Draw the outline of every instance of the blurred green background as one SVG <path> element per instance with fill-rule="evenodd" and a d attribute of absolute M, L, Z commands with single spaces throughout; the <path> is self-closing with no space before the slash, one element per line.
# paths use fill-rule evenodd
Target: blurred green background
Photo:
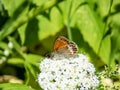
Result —
<path fill-rule="evenodd" d="M 113 69 L 115 68 L 116 64 L 120 64 L 120 0 L 0 0 L 0 83 L 11 82 L 9 81 L 13 78 L 20 83 L 24 83 L 25 85 L 14 85 L 15 89 L 14 89 L 12 84 L 1 84 L 0 90 L 2 86 L 2 90 L 18 90 L 22 89 L 35 90 L 33 89 L 41 90 L 37 82 L 37 77 L 39 73 L 39 65 L 40 61 L 44 58 L 47 53 L 53 52 L 53 47 L 54 41 L 57 37 L 62 35 L 75 42 L 78 46 L 79 50 L 78 52 L 88 55 L 90 57 L 90 61 L 96 66 L 97 72 L 103 70 L 105 65 L 106 65 Z M 26 85 L 33 87 L 29 89 Z M 7 86 L 12 89 L 7 89 L 6 85 Z"/>

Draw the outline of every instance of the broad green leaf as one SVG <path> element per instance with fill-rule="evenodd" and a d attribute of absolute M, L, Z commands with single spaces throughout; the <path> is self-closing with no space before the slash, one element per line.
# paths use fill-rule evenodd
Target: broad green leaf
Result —
<path fill-rule="evenodd" d="M 110 37 L 104 40 L 102 40 L 104 34 L 103 27 L 104 29 L 103 25 L 104 26 L 102 22 L 103 21 L 99 19 L 95 13 L 94 14 L 92 9 L 91 11 L 91 9 L 85 1 L 86 0 L 80 0 L 79 2 L 77 1 L 72 1 L 71 10 L 71 14 L 70 12 L 71 18 L 70 16 L 71 22 L 71 26 L 74 28 L 74 27 L 76 28 L 77 26 L 77 28 L 82 35 L 84 40 L 90 45 L 91 48 L 92 46 L 93 51 L 102 59 L 104 63 L 108 64 L 109 62 L 110 52 L 111 50 Z M 99 54 L 99 50 L 100 48 L 100 52 Z M 69 6 L 68 6 L 69 8 L 71 7 Z M 73 28 L 73 33 L 74 31 L 74 30 Z M 102 42 L 102 47 L 101 45 Z M 103 50 L 105 49 L 106 51 Z M 68 14 L 67 12 L 66 14 Z M 64 14 L 64 11 L 63 12 Z"/>
<path fill-rule="evenodd" d="M 19 5 L 20 6 L 26 1 L 22 0 L 18 0 L 20 1 L 14 0 L 9 0 L 11 1 L 6 0 L 2 0 L 2 4 L 3 3 L 6 10 L 8 10 L 8 13 L 11 18 L 15 12 L 18 7 L 19 9 L 20 11 L 20 9 Z"/>
<path fill-rule="evenodd" d="M 103 39 L 101 43 L 100 52 L 99 50 L 99 55 L 104 63 L 108 65 L 109 65 L 110 56 L 111 48 L 111 40 L 109 39 L 111 39 L 109 35 L 104 38 Z"/>
<path fill-rule="evenodd" d="M 40 63 L 43 58 L 42 56 L 34 54 L 27 54 L 26 57 L 26 62 L 27 62 L 36 66 L 36 65 Z"/>
<path fill-rule="evenodd" d="M 42 40 L 47 38 L 51 36 L 55 36 L 58 32 L 60 32 L 63 27 L 64 27 L 63 23 L 63 19 L 61 14 L 57 7 L 53 7 L 50 12 L 49 14 L 50 18 L 50 19 L 47 18 L 43 16 L 42 15 L 37 17 L 37 18 L 39 21 L 38 28 L 39 26 L 38 36 L 39 34 L 39 40 Z M 47 45 L 50 43 L 49 41 Z"/>
<path fill-rule="evenodd" d="M 11 42 L 12 42 L 15 49 L 23 58 L 25 58 L 25 54 L 23 53 L 20 45 L 19 44 L 14 38 L 10 37 L 9 38 Z"/>
<path fill-rule="evenodd" d="M 26 8 L 22 9 L 22 12 L 19 14 L 17 13 L 15 13 L 16 18 L 15 16 L 14 18 L 10 19 L 6 25 L 5 25 L 3 29 L 0 33 L 0 40 L 4 39 L 5 37 L 13 32 L 19 27 L 26 23 L 30 20 L 34 18 L 34 17 L 40 13 L 41 13 L 55 5 L 57 2 L 57 0 L 53 0 L 49 1 L 45 3 L 38 7 L 34 8 L 31 9 L 29 13 L 26 13 L 23 15 L 22 16 L 21 13 L 25 10 L 26 12 Z M 23 7 L 23 6 L 28 7 L 29 6 L 29 4 L 27 5 L 20 6 Z M 17 16 L 18 17 L 19 16 L 20 14 L 21 16 L 18 18 L 16 19 Z M 12 20 L 15 19 L 15 23 L 14 20 Z"/>
<path fill-rule="evenodd" d="M 23 24 L 20 28 L 19 26 L 18 31 L 22 45 L 25 43 L 26 37 L 26 35 L 29 33 L 26 33 L 26 31 L 27 23 Z"/>
<path fill-rule="evenodd" d="M 36 77 L 39 71 L 39 66 L 40 62 L 42 59 L 42 57 L 38 55 L 32 54 L 27 54 L 25 60 L 25 66 L 27 69 L 32 75 L 33 77 L 34 75 L 34 79 Z"/>
<path fill-rule="evenodd" d="M 70 26 L 74 29 L 71 29 L 71 33 L 75 32 L 77 31 L 73 28 L 77 28 L 79 30 L 74 37 L 79 38 L 81 37 L 77 37 L 77 34 L 81 34 L 84 40 L 84 41 L 88 43 L 91 48 L 92 46 L 93 51 L 100 56 L 101 59 L 103 59 L 101 55 L 98 54 L 99 48 L 101 48 L 101 44 L 104 33 L 103 29 L 104 27 L 102 26 L 104 26 L 102 22 L 103 21 L 99 19 L 95 13 L 94 14 L 92 9 L 91 11 L 91 9 L 85 0 L 71 0 L 71 3 L 70 0 L 67 0 L 59 4 L 59 6 L 63 14 L 64 22 L 65 25 L 67 25 L 69 17 L 68 19 L 69 16 L 70 18 Z M 109 46 L 106 52 L 110 53 L 110 48 Z M 109 54 L 107 54 L 106 56 L 107 62 L 108 60 Z M 79 40 L 80 43 L 81 41 L 82 40 L 77 39 L 78 40 Z"/>
<path fill-rule="evenodd" d="M 7 61 L 8 64 L 18 66 L 23 66 L 24 64 L 24 59 L 17 57 L 12 57 L 14 58 L 9 58 Z"/>
<path fill-rule="evenodd" d="M 99 50 L 101 39 L 102 41 L 103 33 L 103 27 L 102 23 L 96 16 L 85 1 L 86 0 L 81 0 L 75 1 L 77 0 L 72 0 L 72 4 L 70 7 L 70 3 L 69 0 L 67 0 L 60 4 L 60 7 L 63 13 L 64 17 L 64 21 L 66 22 L 68 18 L 67 18 L 69 13 L 68 13 L 70 8 L 71 8 L 71 12 L 70 14 L 71 18 L 70 16 L 71 21 L 70 24 L 71 22 L 71 27 L 73 27 L 74 29 L 74 27 L 79 29 L 79 31 L 82 35 L 84 40 L 92 47 L 95 53 L 98 53 L 98 48 Z M 65 7 L 66 5 L 66 9 Z"/>
<path fill-rule="evenodd" d="M 113 0 L 111 13 L 117 12 L 115 13 L 119 12 L 119 7 L 120 1 L 118 0 Z"/>
<path fill-rule="evenodd" d="M 70 21 L 73 20 L 72 17 L 74 17 L 74 15 L 76 12 L 76 11 L 80 5 L 84 3 L 84 0 L 66 0 L 64 1 L 59 4 L 59 8 L 62 14 L 64 25 L 67 25 L 68 21 L 69 17 L 70 19 Z M 75 24 L 75 23 L 74 22 L 74 24 Z M 71 22 L 70 22 L 70 23 L 71 23 Z"/>
<path fill-rule="evenodd" d="M 7 43 L 1 41 L 0 44 L 0 49 L 3 49 L 3 51 L 8 50 L 10 54 L 11 52 L 12 54 L 12 50 L 9 48 Z M 2 54 L 3 54 L 3 53 L 2 52 Z"/>
<path fill-rule="evenodd" d="M 0 55 L 4 54 L 3 53 L 2 49 L 1 51 L 0 49 Z"/>
<path fill-rule="evenodd" d="M 33 44 L 38 42 L 38 29 L 39 31 L 38 24 L 38 20 L 35 18 L 31 20 L 27 23 L 23 25 L 19 28 L 18 29 L 19 34 L 21 39 L 22 45 L 26 45 L 29 46 L 33 45 Z"/>
<path fill-rule="evenodd" d="M 16 11 L 12 17 L 7 21 L 3 27 L 0 32 L 0 40 L 4 39 L 4 38 L 13 32 L 17 30 L 17 29 L 22 23 L 26 21 L 26 17 L 25 17 L 28 11 L 28 7 L 27 6 L 29 5 L 26 5 L 18 7 L 21 8 L 25 8 L 23 9 L 22 10 L 17 12 L 17 8 Z"/>
<path fill-rule="evenodd" d="M 38 6 L 48 1 L 49 0 L 32 0 L 34 4 Z"/>
<path fill-rule="evenodd" d="M 0 44 L 0 48 L 5 49 L 3 50 L 8 49 L 9 50 L 10 49 L 7 44 L 7 43 L 1 41 Z"/>
<path fill-rule="evenodd" d="M 88 43 L 93 49 L 95 53 L 98 53 L 98 48 L 99 50 L 101 39 L 102 41 L 103 32 L 103 28 L 100 26 L 102 25 L 99 20 L 100 19 L 95 18 L 97 17 L 92 13 L 92 10 L 87 6 L 89 5 L 84 4 L 86 5 L 82 4 L 84 5 L 80 6 L 74 15 L 74 21 L 77 21 L 75 22 L 74 22 L 77 27 L 80 31 L 81 35 L 82 34 L 85 41 L 88 42 Z"/>
<path fill-rule="evenodd" d="M 36 90 L 31 88 L 31 87 L 24 85 L 20 84 L 16 84 L 7 83 L 3 84 L 0 84 L 0 90 Z"/>
<path fill-rule="evenodd" d="M 33 79 L 36 79 L 38 72 L 37 73 L 35 72 L 39 70 L 35 69 L 34 68 L 31 64 L 30 64 L 26 62 L 25 65 L 26 69 L 28 73 L 29 74 L 33 77 L 35 78 Z M 30 78 L 28 75 L 27 78 Z"/>
<path fill-rule="evenodd" d="M 103 18 L 108 15 L 110 7 L 111 0 L 97 0 L 98 8 L 99 13 L 102 18 Z M 115 0 L 113 0 L 113 1 L 114 1 Z"/>
<path fill-rule="evenodd" d="M 119 52 L 120 48 L 120 21 L 117 19 L 120 18 L 120 14 L 118 13 L 117 13 L 111 17 L 111 23 L 112 21 L 111 25 L 112 29 L 111 39 L 112 45 L 111 58 L 110 60 L 113 62 L 117 61 L 115 60 L 120 61 L 120 50 Z"/>
<path fill-rule="evenodd" d="M 91 9 L 95 10 L 96 9 L 95 6 L 97 1 L 98 3 L 98 0 L 86 0 L 91 8 Z"/>
<path fill-rule="evenodd" d="M 111 25 L 113 28 L 114 29 L 119 29 L 120 26 L 119 27 L 120 23 L 120 20 L 118 20 L 120 17 L 120 13 L 117 13 L 113 15 L 113 17 L 112 15 L 110 19 L 111 21 Z M 119 30 L 118 31 L 114 30 L 113 31 L 114 36 L 115 34 L 119 33 Z"/>
<path fill-rule="evenodd" d="M 28 21 L 27 25 L 25 25 L 19 28 L 19 33 L 21 37 L 23 43 L 27 45 L 32 45 L 30 44 L 37 43 L 39 41 L 41 41 L 49 37 L 50 36 L 52 36 L 58 33 L 63 27 L 63 21 L 62 16 L 60 12 L 57 7 L 53 7 L 50 11 L 48 15 L 49 17 L 41 15 L 38 15 L 36 19 L 35 18 L 29 22 Z"/>

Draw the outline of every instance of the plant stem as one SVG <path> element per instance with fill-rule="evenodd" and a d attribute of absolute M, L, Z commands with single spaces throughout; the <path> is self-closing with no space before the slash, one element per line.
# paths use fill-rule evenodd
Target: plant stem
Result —
<path fill-rule="evenodd" d="M 70 26 L 71 18 L 71 14 L 72 4 L 72 0 L 70 2 L 70 5 L 68 13 L 68 14 L 67 27 L 68 37 L 71 41 L 72 39 L 72 35 Z"/>

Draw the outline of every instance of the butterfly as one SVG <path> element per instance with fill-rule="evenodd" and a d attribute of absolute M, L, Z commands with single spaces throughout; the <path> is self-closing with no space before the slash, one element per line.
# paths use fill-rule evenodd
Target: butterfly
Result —
<path fill-rule="evenodd" d="M 69 40 L 63 36 L 58 36 L 60 37 L 57 37 L 54 43 L 53 52 L 51 55 L 51 58 L 60 59 L 72 57 L 77 55 L 78 49 L 77 44 L 76 44 L 73 42 Z"/>

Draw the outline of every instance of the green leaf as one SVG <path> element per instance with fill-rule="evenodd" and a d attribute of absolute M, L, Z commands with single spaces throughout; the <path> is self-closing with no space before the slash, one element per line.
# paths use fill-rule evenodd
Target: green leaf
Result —
<path fill-rule="evenodd" d="M 28 54 L 26 59 L 30 62 L 38 62 L 43 59 L 43 57 L 39 55 L 35 54 Z"/>
<path fill-rule="evenodd" d="M 84 40 L 92 47 L 95 53 L 99 53 L 98 52 L 100 45 L 103 35 L 103 26 L 101 21 L 96 16 L 85 1 L 86 0 L 79 0 L 79 2 L 75 0 L 74 2 L 74 0 L 72 1 L 71 10 L 71 14 L 70 12 L 71 18 L 70 16 L 71 22 L 70 22 L 71 27 L 79 28 L 78 29 L 79 31 L 82 35 Z M 70 4 L 69 0 L 67 0 L 67 1 L 61 4 L 60 5 L 61 8 L 64 16 L 64 21 L 66 22 L 68 18 L 65 17 L 68 17 Z M 64 11 L 64 9 L 65 5 L 66 7 Z"/>
<path fill-rule="evenodd" d="M 112 48 L 111 53 L 111 59 L 110 57 L 111 62 L 119 61 L 118 62 L 120 61 L 120 21 L 117 19 L 120 18 L 120 13 L 117 13 L 111 17 L 112 19 L 111 20 L 112 24 L 111 22 L 112 32 L 111 39 L 112 45 L 111 50 Z"/>
<path fill-rule="evenodd" d="M 31 20 L 27 23 L 21 26 L 18 30 L 21 40 L 22 44 L 25 45 L 30 46 L 39 41 L 38 38 L 38 30 L 39 32 L 38 24 L 38 20 L 35 18 Z M 34 30 L 34 31 L 33 32 L 33 30 Z"/>
<path fill-rule="evenodd" d="M 113 29 L 112 38 L 112 53 L 111 51 L 112 55 L 115 55 L 118 51 L 119 53 L 120 47 L 120 27 L 118 25 L 118 27 Z"/>
<path fill-rule="evenodd" d="M 25 58 L 25 66 L 27 70 L 31 73 L 35 80 L 36 78 L 36 77 L 38 73 L 40 70 L 39 69 L 39 65 L 41 61 L 43 58 L 41 56 L 33 54 L 27 54 Z"/>
<path fill-rule="evenodd" d="M 63 27 L 63 21 L 62 16 L 60 12 L 57 7 L 53 7 L 49 12 L 48 17 L 43 15 L 38 15 L 37 18 L 32 19 L 31 21 L 26 24 L 28 25 L 23 25 L 23 26 L 19 28 L 19 32 L 21 39 L 22 43 L 24 43 L 26 45 L 30 45 L 38 42 L 39 41 L 43 40 L 49 37 L 50 36 L 52 36 L 58 33 Z"/>
<path fill-rule="evenodd" d="M 74 15 L 74 22 L 75 24 L 73 25 L 76 25 L 83 37 L 86 42 L 91 46 L 95 53 L 98 53 L 98 48 L 99 50 L 101 39 L 102 41 L 103 33 L 103 29 L 102 24 L 98 18 L 94 15 L 93 11 L 89 8 L 87 4 L 84 4 L 80 6 L 76 11 Z"/>
<path fill-rule="evenodd" d="M 33 79 L 35 80 L 36 79 L 38 72 L 37 73 L 35 72 L 39 70 L 35 69 L 34 69 L 32 65 L 26 62 L 25 65 L 27 71 L 29 75 L 30 75 L 35 78 Z M 26 76 L 28 77 L 26 78 L 30 78 L 30 76 Z"/>
<path fill-rule="evenodd" d="M 26 57 L 26 62 L 35 66 L 38 66 L 39 64 L 43 58 L 42 56 L 34 54 L 27 54 Z"/>
<path fill-rule="evenodd" d="M 49 0 L 32 0 L 35 5 L 39 6 L 44 3 L 48 1 Z"/>
<path fill-rule="evenodd" d="M 97 1 L 98 7 L 98 11 L 101 17 L 103 18 L 108 15 L 110 7 L 111 0 L 99 0 Z"/>
<path fill-rule="evenodd" d="M 77 1 L 72 1 L 71 10 L 71 14 L 70 12 L 71 18 L 70 16 L 71 22 L 71 27 L 76 28 L 80 31 L 76 34 L 80 33 L 83 37 L 84 41 L 88 43 L 91 48 L 92 46 L 93 51 L 99 56 L 100 56 L 100 57 L 105 64 L 109 64 L 109 60 L 111 48 L 110 37 L 106 37 L 102 40 L 104 33 L 104 25 L 102 21 L 103 20 L 100 20 L 97 16 L 85 1 L 86 0 L 80 0 L 79 2 Z M 109 8 L 107 7 L 108 10 L 106 11 L 109 11 Z M 63 13 L 65 13 L 68 11 L 64 12 L 63 10 Z M 74 30 L 76 29 L 73 29 L 74 33 L 75 32 Z M 69 4 L 71 3 L 67 2 L 65 3 L 69 3 Z M 99 50 L 100 48 L 100 52 L 99 54 Z M 68 7 L 70 7 L 69 5 Z M 108 15 L 108 12 L 107 13 Z"/>
<path fill-rule="evenodd" d="M 113 0 L 112 8 L 111 13 L 117 12 L 116 13 L 118 12 L 119 14 L 119 7 L 120 1 L 118 0 Z"/>
<path fill-rule="evenodd" d="M 31 87 L 25 85 L 19 84 L 15 84 L 8 83 L 4 84 L 0 84 L 0 90 L 34 90 L 36 89 L 32 89 Z"/>
<path fill-rule="evenodd" d="M 11 37 L 9 37 L 9 40 L 12 42 L 15 49 L 24 59 L 25 57 L 25 55 L 22 51 L 21 47 L 15 39 Z"/>
<path fill-rule="evenodd" d="M 24 64 L 24 59 L 17 57 L 12 57 L 14 58 L 9 58 L 7 61 L 8 64 L 18 66 L 23 66 Z"/>
<path fill-rule="evenodd" d="M 98 53 L 102 60 L 105 64 L 109 65 L 110 61 L 108 60 L 110 60 L 111 46 L 111 42 L 110 38 L 111 40 L 110 35 L 109 35 L 105 37 L 102 41 L 99 53 Z"/>
<path fill-rule="evenodd" d="M 3 50 L 7 49 L 10 50 L 10 49 L 7 44 L 7 43 L 1 41 L 0 44 L 0 48 L 5 49 Z"/>
<path fill-rule="evenodd" d="M 74 15 L 76 12 L 76 11 L 80 5 L 85 1 L 83 0 L 78 0 L 80 1 L 74 0 L 65 0 L 57 6 L 59 6 L 59 8 L 60 12 L 61 11 L 63 19 L 64 25 L 66 25 L 67 27 L 69 17 L 71 22 L 69 23 L 71 24 L 73 22 L 73 24 L 75 24 L 75 21 L 74 23 L 73 20 L 74 16 Z M 72 25 L 71 25 L 71 26 L 72 26 Z"/>
<path fill-rule="evenodd" d="M 23 5 L 21 5 L 20 4 L 19 8 L 15 8 L 16 10 L 14 13 L 13 17 L 12 15 L 11 17 L 5 24 L 1 30 L 0 33 L 0 40 L 4 39 L 4 38 L 13 32 L 16 31 L 19 26 L 26 21 L 26 16 L 25 18 L 26 14 L 27 12 L 28 14 L 28 5 L 24 5 L 25 4 L 26 4 L 24 0 Z M 12 5 L 11 4 L 11 6 L 12 6 Z M 23 8 L 24 8 L 24 9 L 23 10 Z"/>
<path fill-rule="evenodd" d="M 3 3 L 6 10 L 8 10 L 8 13 L 10 17 L 13 16 L 17 8 L 19 8 L 20 5 L 21 6 L 23 4 L 24 0 L 18 0 L 20 1 L 12 0 L 10 2 L 7 0 L 2 0 L 2 4 Z M 21 9 L 19 9 L 19 10 L 20 10 Z"/>
<path fill-rule="evenodd" d="M 9 51 L 9 53 L 12 53 L 12 50 L 8 47 L 8 44 L 4 42 L 2 42 L 2 41 L 0 42 L 0 48 L 3 49 L 3 51 L 8 50 Z M 3 53 L 1 52 L 3 54 Z M 2 50 L 1 50 L 2 51 Z"/>
<path fill-rule="evenodd" d="M 88 5 L 89 4 L 86 4 L 85 0 L 74 1 L 74 0 L 72 1 L 72 5 L 70 5 L 70 1 L 68 0 L 66 0 L 59 4 L 59 7 L 62 12 L 63 16 L 64 24 L 67 25 L 68 17 L 70 14 L 70 26 L 75 28 L 77 27 L 82 35 L 83 35 L 84 40 L 92 47 L 96 54 L 97 52 L 98 54 L 98 48 L 99 50 L 101 39 L 102 41 L 103 31 L 103 27 L 102 23 L 96 16 L 93 12 Z M 69 14 L 69 10 L 71 7 L 71 9 Z"/>
<path fill-rule="evenodd" d="M 63 27 L 63 23 L 61 14 L 57 7 L 53 7 L 50 12 L 50 19 L 47 18 L 43 16 L 42 15 L 37 17 L 37 18 L 39 21 L 39 28 L 40 30 L 38 32 L 40 41 L 41 40 L 42 40 L 46 38 L 47 37 L 52 36 L 59 32 Z"/>
<path fill-rule="evenodd" d="M 25 43 L 26 39 L 26 35 L 27 35 L 26 31 L 27 23 L 23 24 L 20 28 L 19 26 L 18 31 L 22 45 Z"/>
<path fill-rule="evenodd" d="M 3 53 L 2 49 L 1 51 L 0 49 L 0 55 L 4 54 Z"/>

